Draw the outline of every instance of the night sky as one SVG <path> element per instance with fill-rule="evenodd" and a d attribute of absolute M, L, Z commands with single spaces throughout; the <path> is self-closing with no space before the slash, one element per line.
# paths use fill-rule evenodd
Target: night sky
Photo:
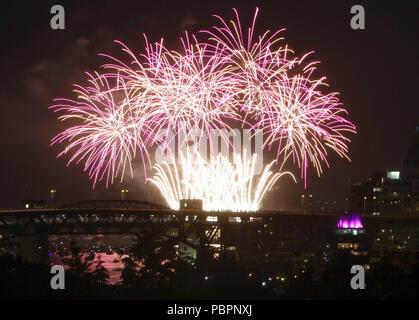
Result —
<path fill-rule="evenodd" d="M 406 153 L 409 140 L 419 122 L 419 110 L 417 101 L 418 49 L 418 13 L 416 1 L 385 2 L 347 1 L 247 1 L 245 6 L 243 1 L 120 1 L 17 1 L 2 7 L 1 28 L 1 67 L 2 75 L 0 97 L 2 125 L 0 131 L 1 157 L 0 208 L 21 207 L 23 199 L 47 199 L 51 188 L 57 189 L 57 198 L 62 203 L 91 199 L 119 199 L 121 184 L 117 181 L 107 190 L 103 182 L 92 191 L 92 183 L 82 169 L 82 165 L 66 167 L 66 158 L 55 159 L 62 146 L 49 147 L 51 138 L 65 128 L 48 108 L 52 103 L 52 99 L 60 97 L 73 98 L 72 83 L 85 83 L 84 71 L 96 71 L 106 60 L 96 54 L 105 53 L 120 57 L 124 55 L 113 41 L 117 39 L 125 43 L 136 53 L 141 53 L 144 47 L 142 33 L 146 33 L 149 39 L 156 41 L 163 37 L 168 48 L 179 49 L 179 38 L 185 29 L 193 33 L 217 23 L 211 14 L 218 14 L 227 19 L 233 18 L 233 7 L 237 8 L 243 21 L 247 23 L 253 15 L 256 6 L 260 7 L 256 31 L 275 30 L 285 27 L 285 42 L 299 54 L 314 50 L 316 60 L 322 60 L 318 74 L 327 76 L 331 91 L 339 91 L 341 99 L 349 113 L 348 117 L 357 127 L 358 135 L 351 135 L 350 153 L 351 163 L 334 155 L 330 155 L 331 168 L 326 169 L 322 177 L 318 179 L 313 169 L 308 181 L 308 189 L 317 199 L 341 201 L 349 194 L 351 183 L 367 179 L 373 171 L 399 167 Z M 294 184 L 290 179 L 284 179 L 265 199 L 263 204 L 266 208 L 293 209 L 303 188 L 303 181 Z M 144 187 L 144 178 L 136 174 L 136 178 L 126 177 L 122 185 L 129 189 L 129 199 L 162 201 L 154 187 L 148 184 Z M 350 25 L 350 7 L 355 4 L 363 5 L 366 11 L 366 30 L 351 30 Z M 66 30 L 50 29 L 50 7 L 56 4 L 62 4 L 66 11 Z M 299 170 L 295 167 L 294 172 L 298 175 Z"/>

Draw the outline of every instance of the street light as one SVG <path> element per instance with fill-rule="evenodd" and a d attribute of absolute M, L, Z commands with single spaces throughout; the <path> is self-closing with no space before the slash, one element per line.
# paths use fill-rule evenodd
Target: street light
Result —
<path fill-rule="evenodd" d="M 128 195 L 128 189 L 121 189 L 121 200 L 125 200 L 125 199 Z"/>

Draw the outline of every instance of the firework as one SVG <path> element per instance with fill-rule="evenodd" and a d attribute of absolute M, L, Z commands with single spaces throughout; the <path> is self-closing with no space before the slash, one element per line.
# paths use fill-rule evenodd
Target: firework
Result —
<path fill-rule="evenodd" d="M 182 133 L 186 135 L 194 131 L 199 131 L 209 136 L 210 130 L 228 128 L 224 119 L 240 119 L 230 97 L 236 90 L 229 68 L 218 55 L 211 55 L 206 46 L 198 42 L 194 36 L 192 41 L 186 32 L 185 37 L 181 39 L 184 48 L 183 53 L 167 50 L 161 42 L 150 45 L 146 38 L 146 54 L 141 56 L 143 61 L 139 61 L 135 54 L 123 45 L 131 60 L 130 67 L 118 60 L 111 57 L 114 62 L 103 66 L 113 71 L 106 76 L 111 77 L 124 77 L 126 89 L 131 92 L 132 100 L 140 99 L 145 94 L 148 98 L 148 105 L 144 106 L 150 116 L 158 122 L 158 128 L 166 128 L 178 134 Z"/>
<path fill-rule="evenodd" d="M 150 44 L 145 36 L 145 53 L 138 55 L 117 40 L 130 61 L 126 63 L 114 57 L 105 55 L 110 61 L 104 65 L 102 74 L 89 75 L 90 84 L 86 87 L 77 86 L 78 100 L 61 99 L 59 104 L 52 106 L 53 110 L 65 113 L 58 119 L 73 120 L 76 124 L 54 137 L 52 144 L 64 142 L 68 144 L 59 156 L 72 152 L 69 162 L 84 162 L 84 169 L 95 184 L 106 176 L 106 185 L 121 173 L 121 180 L 128 165 L 132 175 L 131 163 L 139 152 L 146 172 L 145 162 L 149 160 L 149 149 L 170 143 L 168 132 L 175 132 L 171 138 L 181 135 L 197 144 L 201 139 L 210 139 L 212 130 L 227 131 L 232 120 L 264 134 L 263 148 L 276 151 L 276 162 L 281 168 L 290 160 L 301 169 L 301 176 L 306 186 L 308 169 L 311 164 L 320 176 L 325 166 L 330 166 L 327 159 L 329 150 L 349 160 L 346 133 L 355 132 L 355 126 L 344 117 L 346 112 L 336 93 L 324 93 L 327 87 L 326 77 L 315 78 L 318 61 L 309 62 L 310 52 L 299 57 L 283 42 L 282 29 L 272 33 L 267 31 L 256 36 L 257 8 L 249 28 L 243 28 L 237 11 L 233 8 L 236 20 L 226 23 L 221 17 L 216 16 L 220 24 L 208 30 L 202 30 L 201 35 L 207 36 L 206 41 L 199 41 L 197 37 L 186 33 L 181 39 L 182 51 L 171 51 L 164 46 L 162 41 Z M 207 162 L 195 157 L 198 167 L 194 167 L 191 154 L 187 154 L 182 158 L 181 181 L 176 170 L 171 164 L 158 165 L 153 182 L 158 185 L 170 205 L 176 207 L 175 202 L 183 197 L 204 197 L 207 203 L 206 208 L 217 209 L 217 200 L 222 208 L 229 208 L 249 210 L 258 206 L 266 190 L 263 186 L 271 186 L 271 176 L 260 176 L 260 187 L 252 185 L 252 180 L 233 179 L 248 187 L 230 186 L 222 193 L 205 193 L 204 189 L 212 181 L 227 187 L 231 176 L 244 168 L 249 170 L 249 159 L 242 159 L 236 155 L 232 164 L 220 155 L 217 162 Z M 161 129 L 166 129 L 167 134 L 161 137 Z M 254 188 L 250 197 L 249 183 Z M 220 135 L 229 144 L 228 136 Z M 265 168 L 269 173 L 272 163 Z M 223 170 L 225 175 L 216 176 Z M 208 181 L 200 185 L 197 181 Z"/>
<path fill-rule="evenodd" d="M 323 162 L 328 168 L 327 154 L 328 149 L 333 151 L 349 160 L 347 143 L 349 139 L 345 137 L 344 132 L 355 132 L 355 126 L 341 115 L 347 112 L 342 108 L 336 93 L 324 95 L 317 89 L 322 85 L 321 80 L 312 81 L 301 76 L 296 76 L 290 79 L 285 78 L 273 85 L 271 90 L 277 92 L 274 100 L 262 110 L 264 115 L 256 126 L 264 130 L 265 136 L 264 146 L 271 147 L 277 143 L 277 160 L 281 158 L 283 166 L 290 157 L 301 169 L 301 176 L 306 186 L 307 170 L 310 161 L 316 170 L 318 175 L 321 175 Z"/>
<path fill-rule="evenodd" d="M 244 151 L 244 157 L 237 153 L 233 154 L 233 163 L 220 153 L 207 162 L 196 149 L 187 148 L 186 154 L 180 154 L 179 164 L 172 158 L 171 163 L 167 162 L 155 165 L 156 174 L 149 180 L 158 187 L 169 206 L 174 210 L 179 210 L 179 199 L 203 199 L 203 209 L 207 211 L 258 211 L 260 203 L 266 192 L 270 190 L 277 180 L 284 175 L 289 175 L 295 180 L 294 176 L 289 172 L 272 173 L 271 169 L 273 162 L 265 166 L 262 173 L 255 184 L 254 173 L 256 154 L 247 160 Z"/>
<path fill-rule="evenodd" d="M 290 70 L 297 64 L 301 64 L 304 59 L 307 55 L 300 59 L 293 57 L 293 52 L 286 44 L 282 44 L 284 38 L 279 35 L 286 29 L 281 29 L 274 32 L 267 31 L 255 37 L 255 25 L 259 9 L 257 7 L 252 22 L 246 33 L 243 29 L 237 10 L 233 9 L 236 17 L 236 21 L 230 21 L 230 24 L 226 23 L 220 16 L 215 15 L 221 25 L 215 26 L 210 30 L 202 30 L 201 32 L 209 36 L 208 45 L 214 56 L 221 56 L 224 63 L 230 66 L 232 71 L 232 75 L 236 84 L 235 94 L 233 96 L 236 106 L 240 107 L 241 111 L 245 113 L 245 118 L 256 114 L 272 101 L 270 86 L 277 78 L 287 77 Z"/>
<path fill-rule="evenodd" d="M 318 61 L 305 63 L 311 52 L 304 55 L 300 58 L 293 56 L 294 52 L 286 45 L 280 45 L 283 39 L 280 35 L 284 28 L 272 33 L 268 31 L 256 37 L 254 36 L 256 19 L 258 14 L 257 7 L 251 25 L 247 30 L 247 33 L 243 31 L 238 12 L 234 9 L 236 20 L 227 24 L 221 17 L 216 16 L 222 26 L 214 26 L 212 31 L 203 30 L 203 33 L 209 34 L 212 45 L 213 54 L 223 56 L 227 64 L 231 65 L 237 75 L 236 80 L 237 86 L 236 105 L 241 106 L 243 117 L 243 123 L 248 117 L 253 129 L 263 130 L 265 139 L 263 147 L 276 148 L 276 161 L 282 166 L 290 159 L 299 166 L 306 187 L 307 181 L 307 170 L 310 162 L 320 177 L 324 163 L 328 168 L 327 154 L 328 148 L 349 160 L 347 143 L 351 140 L 345 137 L 344 132 L 350 132 L 355 133 L 355 126 L 342 115 L 347 113 L 338 98 L 337 93 L 323 94 L 320 87 L 326 87 L 325 76 L 317 80 L 313 77 Z"/>
<path fill-rule="evenodd" d="M 93 186 L 106 176 L 106 186 L 116 177 L 121 170 L 121 179 L 128 164 L 132 176 L 131 162 L 139 148 L 142 159 L 150 157 L 147 151 L 148 144 L 149 118 L 138 104 L 140 99 L 136 100 L 137 105 L 133 105 L 120 78 L 116 87 L 112 87 L 104 76 L 88 74 L 90 85 L 85 87 L 76 85 L 77 101 L 65 99 L 55 99 L 58 103 L 50 107 L 56 112 L 63 112 L 65 115 L 59 116 L 60 121 L 75 121 L 79 124 L 65 130 L 52 139 L 52 144 L 67 142 L 67 145 L 58 157 L 73 151 L 67 165 L 74 161 L 78 163 L 85 160 L 84 171 L 88 171 L 89 178 L 93 180 Z"/>

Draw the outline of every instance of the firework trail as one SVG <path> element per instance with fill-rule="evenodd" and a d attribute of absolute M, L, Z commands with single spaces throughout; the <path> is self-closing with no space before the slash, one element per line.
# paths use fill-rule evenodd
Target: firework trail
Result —
<path fill-rule="evenodd" d="M 301 169 L 301 175 L 306 187 L 307 175 L 307 169 L 310 161 L 317 172 L 319 177 L 322 172 L 322 165 L 330 166 L 327 160 L 328 149 L 334 151 L 340 156 L 349 159 L 347 155 L 348 149 L 346 142 L 351 141 L 344 136 L 344 132 L 355 132 L 355 126 L 341 115 L 348 113 L 341 106 L 336 93 L 324 95 L 316 88 L 322 85 L 321 80 L 313 82 L 301 76 L 296 76 L 290 79 L 285 78 L 273 85 L 272 90 L 278 92 L 271 104 L 262 110 L 264 115 L 257 125 L 264 130 L 265 136 L 264 146 L 272 147 L 277 143 L 277 160 L 282 158 L 282 167 L 290 157 Z"/>
<path fill-rule="evenodd" d="M 124 46 L 124 50 L 132 60 L 129 67 L 120 61 L 111 57 L 114 62 L 103 66 L 112 70 L 107 76 L 112 77 L 123 77 L 125 81 L 125 86 L 131 93 L 135 102 L 137 92 L 139 99 L 145 93 L 148 97 L 148 103 L 145 107 L 149 115 L 158 122 L 158 128 L 166 128 L 178 134 L 182 133 L 186 135 L 192 131 L 200 131 L 208 136 L 211 130 L 229 128 L 225 123 L 225 119 L 240 119 L 233 102 L 229 97 L 234 93 L 236 88 L 228 67 L 217 55 L 211 55 L 206 46 L 199 43 L 194 36 L 192 41 L 186 32 L 185 38 L 181 38 L 184 53 L 166 50 L 162 41 L 154 44 L 149 44 L 146 37 L 146 54 L 142 55 L 144 61 L 140 62 L 133 52 Z"/>
<path fill-rule="evenodd" d="M 76 121 L 79 125 L 72 126 L 62 132 L 52 139 L 51 145 L 67 141 L 67 145 L 58 157 L 73 151 L 67 165 L 74 161 L 78 162 L 85 161 L 84 170 L 88 172 L 89 178 L 93 180 L 93 186 L 106 176 L 106 187 L 121 172 L 121 180 L 128 164 L 132 176 L 131 163 L 136 154 L 137 147 L 140 151 L 142 159 L 149 158 L 147 147 L 150 143 L 148 116 L 142 110 L 138 104 L 140 99 L 135 100 L 137 104 L 132 103 L 124 86 L 120 79 L 116 87 L 111 87 L 108 80 L 104 76 L 88 74 L 90 86 L 84 87 L 77 85 L 75 91 L 78 95 L 78 100 L 54 99 L 58 103 L 50 107 L 56 112 L 64 112 L 58 119 L 62 121 Z"/>
<path fill-rule="evenodd" d="M 247 33 L 243 31 L 238 12 L 233 9 L 237 21 L 230 21 L 230 27 L 220 16 L 215 15 L 222 26 L 213 26 L 212 30 L 202 30 L 201 32 L 209 36 L 208 42 L 209 50 L 212 51 L 212 55 L 221 56 L 224 63 L 230 66 L 236 87 L 235 93 L 232 97 L 236 106 L 246 113 L 246 117 L 254 114 L 263 109 L 265 105 L 270 103 L 272 91 L 268 90 L 271 84 L 276 78 L 287 77 L 289 72 L 296 63 L 300 64 L 303 59 L 292 58 L 293 51 L 286 45 L 280 45 L 283 39 L 280 34 L 285 28 L 272 33 L 269 31 L 255 37 L 255 25 L 258 12 L 257 7 L 252 21 L 252 25 L 248 28 Z"/>
<path fill-rule="evenodd" d="M 247 30 L 247 33 L 243 31 L 238 12 L 234 9 L 236 21 L 230 21 L 230 25 L 219 16 L 215 16 L 220 22 L 222 26 L 214 26 L 212 31 L 202 30 L 203 33 L 209 34 L 213 54 L 223 56 L 227 64 L 231 65 L 236 75 L 237 90 L 236 103 L 244 114 L 243 123 L 249 116 L 252 129 L 263 130 L 265 138 L 264 147 L 277 148 L 276 159 L 282 166 L 290 159 L 301 168 L 301 176 L 306 188 L 308 167 L 311 162 L 319 177 L 322 172 L 323 162 L 328 168 L 327 151 L 329 149 L 350 160 L 347 154 L 348 150 L 347 143 L 351 141 L 344 136 L 345 131 L 355 133 L 355 126 L 341 115 L 347 113 L 337 97 L 337 93 L 323 94 L 320 90 L 322 86 L 326 86 L 325 77 L 314 79 L 313 75 L 318 61 L 304 63 L 312 52 L 304 54 L 301 58 L 293 57 L 294 52 L 285 45 L 279 45 L 283 39 L 280 35 L 284 28 L 272 33 L 268 31 L 255 37 L 255 24 L 258 13 L 257 7 L 251 25 Z"/>
<path fill-rule="evenodd" d="M 299 57 L 283 42 L 282 29 L 272 33 L 267 31 L 256 36 L 256 21 L 259 9 L 255 11 L 251 24 L 247 29 L 242 26 L 237 10 L 233 9 L 236 18 L 228 23 L 216 15 L 219 24 L 208 30 L 202 30 L 200 34 L 207 37 L 206 42 L 186 33 L 181 39 L 182 51 L 169 51 L 162 42 L 150 43 L 145 36 L 146 44 L 144 54 L 137 55 L 126 46 L 119 42 L 129 62 L 105 55 L 110 61 L 102 66 L 103 73 L 89 76 L 89 86 L 76 86 L 77 100 L 57 99 L 60 103 L 51 107 L 55 111 L 63 113 L 58 119 L 72 121 L 72 126 L 53 138 L 52 144 L 63 142 L 67 144 L 59 156 L 72 153 L 68 162 L 84 163 L 84 169 L 95 184 L 106 177 L 106 185 L 119 175 L 123 178 L 127 166 L 132 173 L 131 164 L 138 152 L 143 163 L 150 162 L 149 149 L 170 143 L 168 132 L 176 133 L 171 139 L 182 134 L 186 137 L 192 132 L 201 132 L 205 139 L 210 139 L 212 129 L 222 133 L 231 128 L 227 125 L 233 120 L 256 131 L 263 130 L 264 138 L 263 148 L 276 151 L 276 163 L 282 168 L 290 160 L 301 169 L 301 179 L 307 184 L 307 171 L 311 164 L 320 177 L 324 167 L 328 167 L 328 152 L 332 151 L 349 160 L 346 133 L 355 133 L 355 126 L 344 117 L 346 112 L 336 93 L 322 93 L 327 87 L 325 77 L 315 78 L 318 61 L 308 62 L 311 52 Z M 248 160 L 235 157 L 232 164 L 220 156 L 217 163 L 208 163 L 198 157 L 198 168 L 194 171 L 194 164 L 190 163 L 192 155 L 187 153 L 182 160 L 181 173 L 188 183 L 169 187 L 171 182 L 180 183 L 177 169 L 168 164 L 156 166 L 157 175 L 152 181 L 158 186 L 171 206 L 182 196 L 189 197 L 195 192 L 209 200 L 207 208 L 221 209 L 214 204 L 218 201 L 230 209 L 223 195 L 233 202 L 236 209 L 258 207 L 260 200 L 273 180 L 262 175 L 259 195 L 237 198 L 238 191 L 230 196 L 227 188 L 223 194 L 205 194 L 205 184 L 198 185 L 199 178 L 192 175 L 202 174 L 201 181 L 214 181 L 231 180 L 227 172 L 233 175 L 241 168 L 248 168 Z M 223 169 L 225 175 L 217 177 L 212 168 Z M 248 187 L 251 181 L 236 179 Z M 167 133 L 162 137 L 158 134 L 163 128 Z M 238 205 L 243 199 L 247 199 L 245 206 Z M 230 144 L 227 137 L 221 136 Z M 185 172 L 184 167 L 192 172 Z"/>
<path fill-rule="evenodd" d="M 173 157 L 171 161 L 155 165 L 156 174 L 150 181 L 158 187 L 166 201 L 172 209 L 179 210 L 179 199 L 203 199 L 203 209 L 207 211 L 216 211 L 225 210 L 237 212 L 242 211 L 258 211 L 260 203 L 266 192 L 270 190 L 277 180 L 285 175 L 290 175 L 295 181 L 295 177 L 289 172 L 273 173 L 271 169 L 273 162 L 265 166 L 256 184 L 254 174 L 256 159 L 256 153 L 249 160 L 237 153 L 233 154 L 233 163 L 226 157 L 220 154 L 212 158 L 209 162 L 202 158 L 197 149 L 187 148 L 185 155 L 181 153 L 178 165 Z"/>

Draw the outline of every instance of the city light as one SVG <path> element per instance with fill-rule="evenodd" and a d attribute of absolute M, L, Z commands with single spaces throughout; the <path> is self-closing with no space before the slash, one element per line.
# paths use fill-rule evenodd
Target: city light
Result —
<path fill-rule="evenodd" d="M 387 172 L 387 178 L 393 180 L 399 180 L 400 178 L 400 171 L 389 171 L 391 172 Z"/>

